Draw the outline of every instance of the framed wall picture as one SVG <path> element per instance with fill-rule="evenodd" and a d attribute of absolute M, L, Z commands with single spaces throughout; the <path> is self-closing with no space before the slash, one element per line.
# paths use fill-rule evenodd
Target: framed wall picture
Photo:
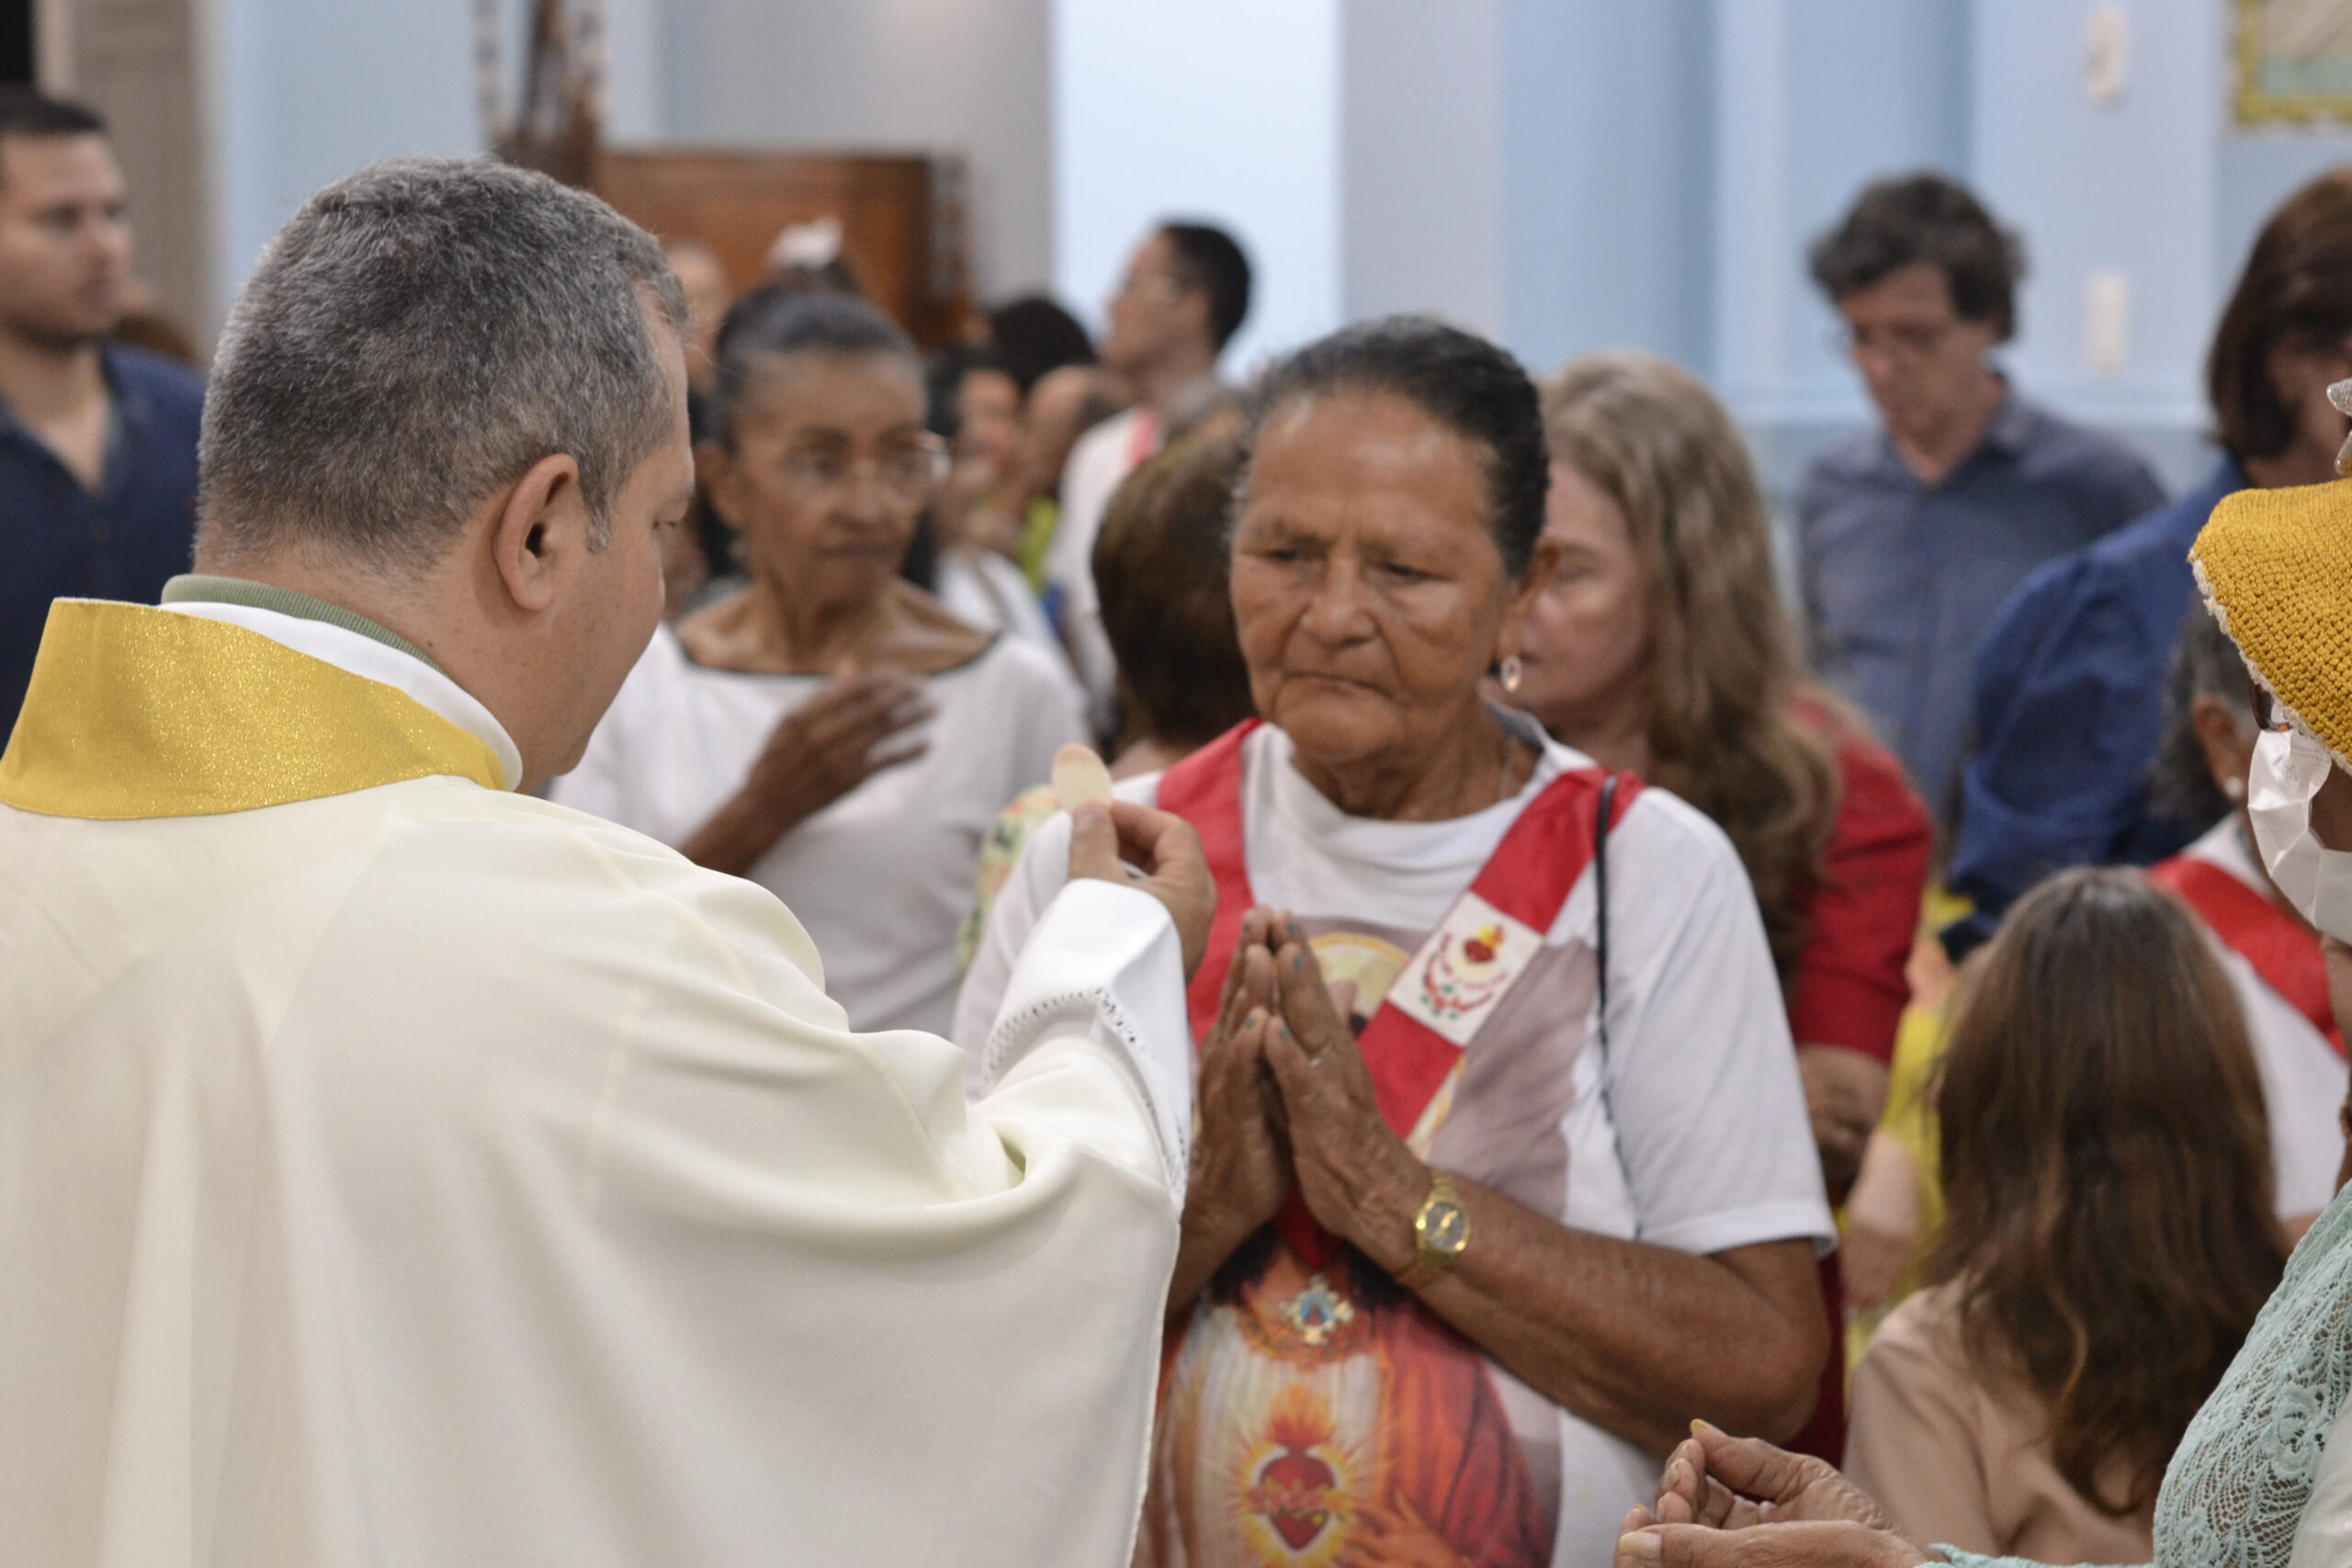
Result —
<path fill-rule="evenodd" d="M 2352 120 L 2352 5 L 2341 0 L 2235 0 L 2233 116 L 2238 126 L 2300 124 L 2321 120 Z"/>

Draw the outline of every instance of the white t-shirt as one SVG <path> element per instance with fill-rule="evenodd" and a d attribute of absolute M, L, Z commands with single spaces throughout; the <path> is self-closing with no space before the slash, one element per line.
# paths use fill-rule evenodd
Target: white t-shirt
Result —
<path fill-rule="evenodd" d="M 2275 1210 L 2282 1220 L 2308 1219 L 2333 1201 L 2345 1144 L 2337 1117 L 2347 1087 L 2347 1064 L 2301 1011 L 2262 979 L 2245 959 L 2217 938 L 2213 943 L 2240 998 L 2264 1090 L 2274 1167 Z M 2216 867 L 2267 898 L 2270 892 L 2240 836 L 2236 815 L 2232 813 L 2183 852 Z"/>
<path fill-rule="evenodd" d="M 956 617 L 983 631 L 1010 633 L 1047 653 L 1057 669 L 1075 686 L 1075 679 L 1062 648 L 1020 568 L 990 549 L 942 551 L 933 594 Z"/>
<path fill-rule="evenodd" d="M 748 873 L 783 899 L 807 928 L 823 959 L 827 987 L 859 1032 L 902 1028 L 945 1032 L 956 993 L 956 931 L 970 907 L 977 856 L 997 814 L 1011 798 L 1048 777 L 1055 750 L 1087 735 L 1076 693 L 1047 654 L 1013 637 L 999 637 L 976 659 L 925 682 L 937 714 L 920 733 L 930 748 L 917 761 L 884 770 L 786 834 Z M 826 677 L 741 673 L 696 665 L 669 628 L 660 629 L 595 732 L 580 767 L 554 783 L 550 798 L 631 828 L 675 847 L 690 839 L 742 784 L 779 721 L 829 685 Z"/>
<path fill-rule="evenodd" d="M 1045 562 L 1046 587 L 1059 595 L 1064 639 L 1098 722 L 1105 721 L 1115 695 L 1117 665 L 1102 626 L 1091 565 L 1092 551 L 1107 506 L 1121 483 L 1153 451 L 1157 438 L 1144 429 L 1144 422 L 1155 417 L 1140 404 L 1098 424 L 1080 438 L 1066 464 L 1061 486 L 1059 519 Z"/>
<path fill-rule="evenodd" d="M 1826 1250 L 1834 1237 L 1781 996 L 1749 883 L 1727 840 L 1710 819 L 1664 790 L 1640 794 L 1610 838 L 1610 1021 L 1605 1068 L 1599 1050 L 1577 1053 L 1577 1091 L 1560 1129 L 1568 1152 L 1561 1224 L 1698 1254 L 1802 1236 Z M 1455 820 L 1401 823 L 1347 817 L 1293 768 L 1289 738 L 1268 725 L 1244 743 L 1242 785 L 1245 852 L 1255 897 L 1300 916 L 1417 932 L 1435 929 L 1494 852 L 1516 816 L 1562 771 L 1590 765 L 1584 756 L 1547 739 L 1533 776 L 1515 798 Z M 1657 1460 L 1566 1411 L 1559 1412 L 1555 1564 L 1605 1568 L 1624 1512 L 1655 1495 Z M 958 1001 L 955 1039 L 969 1053 L 983 1043 L 1023 941 L 1066 878 L 1068 818 L 1058 816 L 1039 828 L 997 902 Z M 1586 872 L 1545 938 L 1548 946 L 1590 952 L 1595 933 L 1593 876 Z M 1157 775 L 1120 785 L 1125 798 L 1156 801 Z"/>

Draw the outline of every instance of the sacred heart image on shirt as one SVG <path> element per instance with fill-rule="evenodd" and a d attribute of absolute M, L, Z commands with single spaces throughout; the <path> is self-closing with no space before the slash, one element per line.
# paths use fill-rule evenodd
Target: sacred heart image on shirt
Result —
<path fill-rule="evenodd" d="M 1452 1043 L 1464 1046 L 1542 946 L 1542 935 L 1474 894 L 1465 894 L 1417 954 L 1393 1000 L 1412 1016 Z"/>
<path fill-rule="evenodd" d="M 1336 1550 L 1340 1534 L 1332 1526 L 1343 1517 L 1347 1492 L 1332 1461 L 1333 1422 L 1329 1410 L 1308 1386 L 1295 1382 L 1283 1387 L 1271 1409 L 1261 1442 L 1257 1446 L 1250 1483 L 1244 1494 L 1247 1509 L 1303 1564 L 1320 1564 L 1329 1552 L 1314 1551 L 1320 1538 L 1331 1536 L 1326 1546 Z"/>

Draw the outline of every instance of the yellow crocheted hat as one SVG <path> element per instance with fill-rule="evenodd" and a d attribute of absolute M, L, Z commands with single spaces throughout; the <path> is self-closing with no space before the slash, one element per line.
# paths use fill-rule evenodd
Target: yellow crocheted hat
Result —
<path fill-rule="evenodd" d="M 2190 560 L 2208 605 L 2233 640 L 2256 678 L 2300 725 L 2324 743 L 2340 759 L 2352 758 L 2352 479 L 2320 485 L 2237 491 L 2218 504 L 2191 548 Z"/>

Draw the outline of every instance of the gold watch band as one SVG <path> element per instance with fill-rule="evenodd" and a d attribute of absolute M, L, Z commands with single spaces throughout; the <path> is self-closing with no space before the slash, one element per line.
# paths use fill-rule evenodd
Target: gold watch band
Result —
<path fill-rule="evenodd" d="M 1431 1170 L 1430 1190 L 1415 1217 L 1416 1257 L 1408 1267 L 1393 1277 L 1400 1287 L 1414 1292 L 1421 1291 L 1451 1269 L 1467 1249 L 1470 1238 L 1469 1218 L 1459 1190 L 1446 1172 Z"/>

